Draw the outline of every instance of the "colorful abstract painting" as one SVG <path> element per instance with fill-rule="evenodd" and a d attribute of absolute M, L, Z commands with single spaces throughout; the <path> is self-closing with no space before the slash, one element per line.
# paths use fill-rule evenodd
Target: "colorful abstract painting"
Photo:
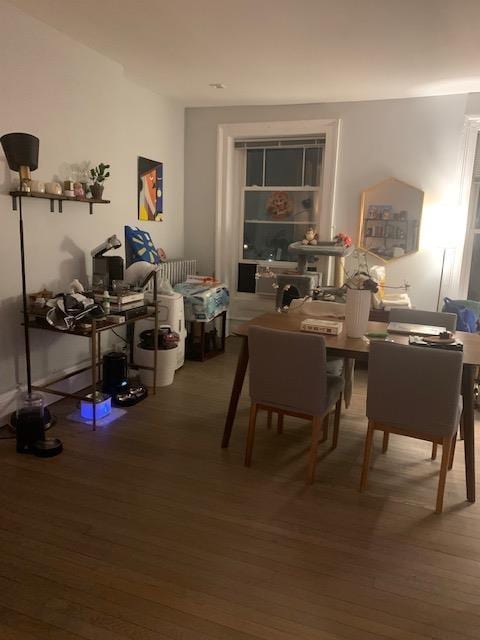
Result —
<path fill-rule="evenodd" d="M 138 157 L 138 219 L 145 221 L 163 221 L 163 163 L 142 157 Z"/>

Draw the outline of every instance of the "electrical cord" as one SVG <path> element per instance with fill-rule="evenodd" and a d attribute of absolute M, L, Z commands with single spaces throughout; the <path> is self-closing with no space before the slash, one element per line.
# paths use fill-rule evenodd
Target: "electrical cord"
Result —
<path fill-rule="evenodd" d="M 128 340 L 119 334 L 113 329 L 111 329 L 112 333 L 117 337 L 121 339 L 125 344 L 128 344 Z"/>

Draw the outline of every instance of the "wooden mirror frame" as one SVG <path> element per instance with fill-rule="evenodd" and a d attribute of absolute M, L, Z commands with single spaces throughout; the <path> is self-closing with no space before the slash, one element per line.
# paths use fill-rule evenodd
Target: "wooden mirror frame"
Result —
<path fill-rule="evenodd" d="M 394 260 L 412 255 L 419 251 L 419 239 L 422 216 L 424 193 L 421 189 L 393 177 L 390 177 L 372 186 L 365 189 L 361 192 L 360 215 L 360 220 L 358 236 L 358 247 L 386 263 L 389 263 Z M 392 221 L 398 227 L 399 223 L 406 222 L 408 226 L 408 221 L 406 217 L 398 218 L 385 218 L 386 212 L 385 209 L 390 209 L 387 214 L 392 215 L 408 214 L 408 210 L 413 208 L 407 206 L 395 212 L 392 205 L 387 202 L 379 203 L 369 202 L 368 197 L 373 191 L 377 190 L 381 187 L 387 187 L 388 183 L 394 184 L 397 188 L 402 186 L 406 189 L 415 191 L 418 196 L 418 215 L 413 219 L 418 221 L 415 231 L 414 243 L 415 247 L 401 255 L 386 257 L 366 246 L 365 238 L 371 238 L 371 237 L 388 239 L 389 236 L 374 236 L 364 235 L 364 224 L 366 219 L 377 220 L 384 222 Z M 371 218 L 366 210 L 369 206 L 385 207 L 384 211 L 381 212 L 382 217 L 376 218 Z M 406 244 L 408 241 L 408 230 L 404 239 Z M 391 237 L 392 240 L 400 240 L 404 238 Z M 380 200 L 386 200 L 383 196 Z"/>

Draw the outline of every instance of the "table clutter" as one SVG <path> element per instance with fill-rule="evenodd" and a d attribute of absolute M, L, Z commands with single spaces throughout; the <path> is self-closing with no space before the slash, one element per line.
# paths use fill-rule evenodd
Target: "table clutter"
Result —
<path fill-rule="evenodd" d="M 446 336 L 442 337 L 442 333 L 440 336 L 426 337 L 415 335 L 410 335 L 408 343 L 410 345 L 424 347 L 432 347 L 438 349 L 442 349 L 458 351 L 463 351 L 463 342 L 457 339 L 449 332 L 445 332 Z"/>
<path fill-rule="evenodd" d="M 28 295 L 27 316 L 28 328 L 58 331 L 65 335 L 83 336 L 90 340 L 91 364 L 83 369 L 91 371 L 91 383 L 89 392 L 85 394 L 64 393 L 51 388 L 57 383 L 70 376 L 61 376 L 46 386 L 32 388 L 79 400 L 79 410 L 72 419 L 83 419 L 95 429 L 98 420 L 105 422 L 116 408 L 130 407 L 148 396 L 147 387 L 152 387 L 154 394 L 157 387 L 172 384 L 176 370 L 184 364 L 186 333 L 185 315 L 190 325 L 189 356 L 202 360 L 224 352 L 226 329 L 226 313 L 229 297 L 227 288 L 210 276 L 187 275 L 185 283 L 177 283 L 174 290 L 155 256 L 155 249 L 149 234 L 136 228 L 125 227 L 127 267 L 121 255 L 107 255 L 111 251 L 117 251 L 123 246 L 117 235 L 112 235 L 91 250 L 92 278 L 75 278 L 63 292 L 55 293 L 46 289 Z M 125 336 L 118 335 L 125 344 L 125 350 L 112 350 L 102 353 L 101 334 L 107 331 L 115 331 L 125 328 Z M 218 318 L 222 327 L 215 326 Z"/>

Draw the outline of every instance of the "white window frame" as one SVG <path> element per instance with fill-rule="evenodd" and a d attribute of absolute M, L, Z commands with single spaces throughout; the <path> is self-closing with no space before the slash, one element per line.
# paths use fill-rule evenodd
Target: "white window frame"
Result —
<path fill-rule="evenodd" d="M 474 200 L 472 190 L 473 173 L 477 143 L 480 131 L 480 116 L 466 116 L 463 132 L 462 148 L 459 166 L 459 194 L 456 224 L 460 237 L 464 236 L 463 241 L 457 248 L 452 267 L 443 280 L 441 295 L 447 294 L 465 300 L 468 292 L 473 246 L 475 219 Z"/>
<path fill-rule="evenodd" d="M 466 120 L 464 134 L 464 151 L 462 160 L 461 175 L 461 199 L 463 195 L 464 208 L 467 212 L 465 230 L 465 238 L 460 266 L 460 271 L 458 291 L 458 297 L 462 299 L 466 299 L 468 294 L 468 288 L 470 280 L 470 272 L 472 264 L 473 245 L 476 231 L 475 230 L 476 207 L 478 199 L 478 184 L 473 183 L 473 172 L 475 164 L 475 155 L 477 151 L 477 144 L 480 144 L 480 117 L 467 116 Z"/>
<path fill-rule="evenodd" d="M 217 128 L 217 183 L 216 206 L 215 247 L 215 276 L 226 284 L 233 296 L 242 294 L 236 294 L 237 274 L 238 264 L 243 256 L 238 254 L 240 245 L 239 233 L 243 233 L 243 224 L 240 231 L 238 200 L 240 173 L 238 157 L 235 153 L 235 140 L 254 138 L 280 138 L 290 136 L 325 136 L 321 201 L 320 208 L 322 213 L 318 228 L 319 234 L 324 238 L 332 238 L 334 223 L 335 186 L 340 126 L 340 119 L 323 119 L 319 120 L 286 121 L 251 123 L 219 124 Z M 287 266 L 288 263 L 277 263 Z"/>
<path fill-rule="evenodd" d="M 268 266 L 272 268 L 283 269 L 292 269 L 297 265 L 296 261 L 259 260 L 243 258 L 244 229 L 245 215 L 245 192 L 267 192 L 278 191 L 311 193 L 313 195 L 322 194 L 323 184 L 324 144 L 321 145 L 322 157 L 319 180 L 319 184 L 314 186 L 309 185 L 293 186 L 284 185 L 248 186 L 245 183 L 246 171 L 246 149 L 236 149 L 238 156 L 241 160 L 239 163 L 241 167 L 241 173 L 239 177 L 240 184 L 239 189 L 238 200 L 240 208 L 238 242 L 238 263 L 249 264 L 256 264 L 260 266 Z M 297 225 L 309 225 L 316 228 L 319 227 L 321 208 L 321 201 L 314 216 L 313 222 L 299 221 L 282 221 L 282 224 Z M 294 145 L 282 147 L 274 146 L 270 148 L 267 143 L 259 149 L 299 148 Z M 274 221 L 265 220 L 257 222 L 260 224 L 280 224 Z M 264 177 L 265 175 L 265 155 L 264 157 Z M 305 156 L 303 158 L 303 172 L 304 168 Z M 305 154 L 305 145 L 303 148 Z"/>

